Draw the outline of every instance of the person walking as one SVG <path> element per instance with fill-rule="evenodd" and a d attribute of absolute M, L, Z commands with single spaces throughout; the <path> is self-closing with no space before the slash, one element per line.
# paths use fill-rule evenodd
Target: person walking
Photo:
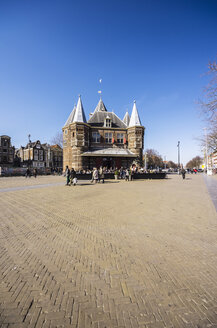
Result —
<path fill-rule="evenodd" d="M 185 176 L 186 172 L 184 168 L 181 170 L 181 172 L 182 178 L 185 179 Z"/>
<path fill-rule="evenodd" d="M 72 168 L 70 174 L 70 185 L 74 184 L 73 185 L 74 187 L 77 183 L 76 170 L 75 172 L 74 168 Z"/>
<path fill-rule="evenodd" d="M 33 171 L 33 174 L 36 179 L 37 176 L 37 169 L 36 167 Z"/>
<path fill-rule="evenodd" d="M 129 181 L 129 170 L 127 168 L 125 171 L 125 180 L 128 181 Z"/>
<path fill-rule="evenodd" d="M 134 177 L 134 170 L 132 166 L 132 169 L 130 170 L 131 174 L 130 172 L 131 179 L 129 180 L 133 181 Z"/>
<path fill-rule="evenodd" d="M 94 168 L 93 173 L 92 179 L 95 184 L 97 183 L 98 179 L 98 172 L 97 168 Z"/>
<path fill-rule="evenodd" d="M 26 176 L 25 174 L 26 178 L 29 177 L 30 178 L 31 177 L 31 173 L 29 168 L 27 168 L 26 172 Z"/>
<path fill-rule="evenodd" d="M 70 184 L 70 170 L 68 166 L 66 166 L 65 174 L 66 176 L 66 185 L 69 186 Z"/>
<path fill-rule="evenodd" d="M 119 171 L 116 167 L 114 174 L 115 180 L 118 180 Z"/>
<path fill-rule="evenodd" d="M 99 179 L 103 181 L 101 182 L 104 183 L 104 179 L 105 177 L 104 172 L 104 168 L 101 166 L 99 170 Z"/>

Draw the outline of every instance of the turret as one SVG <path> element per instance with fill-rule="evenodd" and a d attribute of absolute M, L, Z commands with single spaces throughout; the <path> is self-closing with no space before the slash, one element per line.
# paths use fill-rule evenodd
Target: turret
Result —
<path fill-rule="evenodd" d="M 123 121 L 128 128 L 130 121 L 130 117 L 128 111 L 127 111 L 123 119 Z"/>
<path fill-rule="evenodd" d="M 142 159 L 144 144 L 144 132 L 145 128 L 142 126 L 141 122 L 136 105 L 136 101 L 134 101 L 134 103 L 132 113 L 130 119 L 129 125 L 127 131 L 128 129 L 128 149 L 132 152 L 137 155 L 137 160 L 138 164 L 142 165 Z"/>
<path fill-rule="evenodd" d="M 85 165 L 82 158 L 81 154 L 88 149 L 89 143 L 89 127 L 87 123 L 81 99 L 81 96 L 79 96 L 78 102 L 76 107 L 70 115 L 66 123 L 70 120 L 69 124 L 64 126 L 63 131 L 64 149 L 63 147 L 64 157 L 64 169 L 67 164 L 71 168 L 73 167 L 76 171 L 82 169 Z"/>

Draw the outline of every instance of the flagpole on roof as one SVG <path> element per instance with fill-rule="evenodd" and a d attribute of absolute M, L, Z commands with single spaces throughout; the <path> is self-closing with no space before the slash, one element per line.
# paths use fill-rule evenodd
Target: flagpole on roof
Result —
<path fill-rule="evenodd" d="M 100 90 L 98 92 L 100 94 L 100 100 L 103 98 L 101 97 L 102 91 Z M 102 79 L 101 78 L 99 79 L 100 86 L 102 82 Z M 101 88 L 100 89 L 101 89 Z"/>

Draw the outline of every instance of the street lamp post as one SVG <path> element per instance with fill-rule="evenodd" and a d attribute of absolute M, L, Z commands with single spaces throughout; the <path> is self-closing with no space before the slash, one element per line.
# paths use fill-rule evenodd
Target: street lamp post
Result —
<path fill-rule="evenodd" d="M 178 141 L 178 146 L 177 144 L 178 150 L 178 171 L 180 168 L 180 141 Z"/>
<path fill-rule="evenodd" d="M 206 153 L 206 159 L 205 163 L 206 167 L 206 173 L 208 169 L 208 139 L 207 132 L 207 128 L 206 127 L 202 129 L 205 131 L 206 143 L 205 151 Z"/>
<path fill-rule="evenodd" d="M 145 172 L 147 169 L 147 152 L 145 152 L 144 156 L 145 154 Z"/>

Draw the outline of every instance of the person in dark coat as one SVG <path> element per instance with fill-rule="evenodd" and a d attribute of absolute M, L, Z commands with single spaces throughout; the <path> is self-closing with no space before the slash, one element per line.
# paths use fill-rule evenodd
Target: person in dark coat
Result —
<path fill-rule="evenodd" d="M 66 176 L 66 185 L 69 186 L 70 184 L 70 170 L 68 166 L 66 166 L 65 174 Z"/>
<path fill-rule="evenodd" d="M 31 177 L 31 173 L 29 168 L 27 168 L 26 173 L 26 178 L 29 177 L 30 178 Z"/>
<path fill-rule="evenodd" d="M 37 169 L 36 167 L 33 171 L 33 174 L 36 179 L 37 176 Z"/>
<path fill-rule="evenodd" d="M 181 172 L 182 178 L 185 179 L 185 176 L 186 172 L 184 168 L 181 170 Z"/>
<path fill-rule="evenodd" d="M 76 170 L 75 172 L 74 168 L 71 169 L 70 178 L 70 185 L 73 185 L 71 184 L 76 185 L 77 183 Z"/>

